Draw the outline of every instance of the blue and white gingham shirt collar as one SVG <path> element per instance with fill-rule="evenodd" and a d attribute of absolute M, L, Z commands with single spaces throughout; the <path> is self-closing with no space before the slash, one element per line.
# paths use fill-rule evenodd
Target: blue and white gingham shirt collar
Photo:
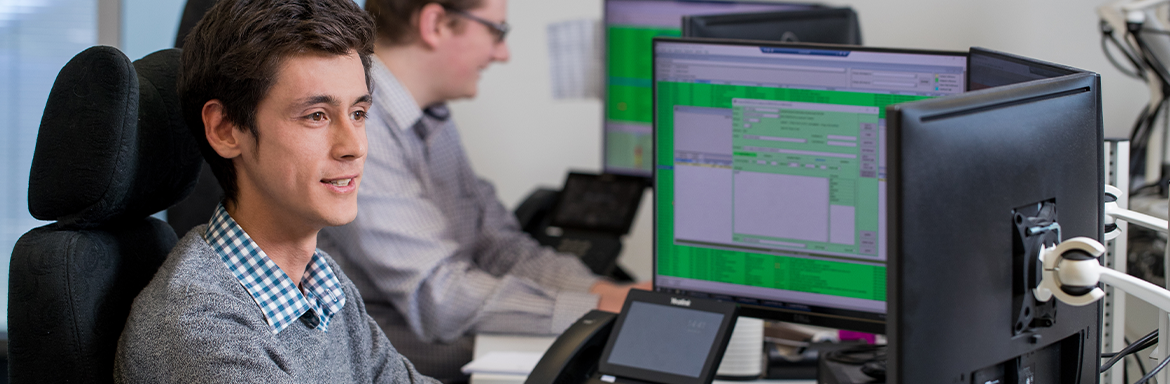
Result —
<path fill-rule="evenodd" d="M 203 238 L 221 257 L 225 265 L 251 295 L 262 311 L 274 334 L 278 333 L 297 320 L 308 311 L 313 311 L 314 318 L 309 320 L 310 326 L 327 333 L 330 320 L 344 307 L 346 299 L 339 280 L 326 261 L 320 250 L 316 250 L 302 278 L 303 294 L 292 281 L 290 277 L 269 258 L 227 212 L 220 204 L 211 219 Z"/>
<path fill-rule="evenodd" d="M 423 116 L 423 111 L 407 88 L 395 77 L 380 59 L 372 55 L 372 64 L 370 70 L 370 75 L 375 86 L 373 98 L 375 104 L 386 111 L 397 128 L 404 131 L 410 130 Z"/>

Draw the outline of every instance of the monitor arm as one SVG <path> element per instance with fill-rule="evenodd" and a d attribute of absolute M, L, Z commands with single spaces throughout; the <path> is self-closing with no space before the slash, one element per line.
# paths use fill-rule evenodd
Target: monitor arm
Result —
<path fill-rule="evenodd" d="M 1170 291 L 1141 279 L 1103 266 L 1097 260 L 1105 251 L 1104 245 L 1088 237 L 1076 237 L 1062 242 L 1054 247 L 1046 247 L 1040 252 L 1039 259 L 1043 266 L 1041 281 L 1033 291 L 1038 301 L 1046 302 L 1054 297 L 1067 304 L 1078 306 L 1089 305 L 1102 297 L 1106 294 L 1098 287 L 1098 283 L 1104 283 L 1137 297 L 1165 311 L 1170 313 Z"/>
<path fill-rule="evenodd" d="M 1116 187 L 1109 185 L 1105 185 L 1105 202 L 1104 206 L 1106 235 L 1106 239 L 1112 239 L 1121 233 L 1115 224 L 1116 220 L 1122 220 L 1128 223 L 1133 224 L 1163 233 L 1170 233 L 1169 225 L 1168 221 L 1152 216 L 1122 208 L 1117 204 L 1118 197 L 1122 195 L 1121 190 Z"/>
<path fill-rule="evenodd" d="M 1080 306 L 1088 305 L 1106 296 L 1104 290 L 1098 286 L 1101 282 L 1159 308 L 1158 335 L 1170 335 L 1170 318 L 1166 317 L 1170 310 L 1170 292 L 1166 289 L 1126 273 L 1103 266 L 1097 259 L 1106 253 L 1106 248 L 1097 240 L 1085 237 L 1076 237 L 1052 246 L 1042 247 L 1037 258 L 1041 266 L 1041 278 L 1033 292 L 1037 301 L 1046 302 L 1054 298 L 1069 305 Z M 1110 240 L 1122 234 L 1115 224 L 1116 220 L 1120 220 L 1152 229 L 1164 233 L 1170 232 L 1165 220 L 1120 208 L 1116 202 L 1123 193 L 1117 188 L 1106 184 L 1104 209 L 1106 226 L 1105 239 Z M 1161 382 L 1170 381 L 1170 375 L 1162 370 L 1170 360 L 1167 358 L 1138 382 L 1145 382 L 1155 376 Z M 1158 349 L 1151 353 L 1151 359 L 1156 355 L 1166 356 L 1156 351 L 1170 351 L 1170 337 L 1161 337 L 1158 342 Z"/>
<path fill-rule="evenodd" d="M 1105 296 L 1104 292 L 1097 284 L 1104 283 L 1151 304 L 1159 309 L 1159 335 L 1158 348 L 1149 355 L 1152 359 L 1155 355 L 1166 356 L 1156 351 L 1170 349 L 1166 335 L 1170 334 L 1170 325 L 1167 321 L 1167 314 L 1170 310 L 1170 291 L 1141 279 L 1101 265 L 1097 259 L 1105 253 L 1105 247 L 1094 239 L 1083 237 L 1075 237 L 1052 247 L 1044 247 L 1040 252 L 1038 259 L 1042 264 L 1042 275 L 1039 285 L 1033 291 L 1037 301 L 1047 301 L 1055 297 L 1060 301 L 1076 306 L 1088 305 Z M 1162 369 L 1170 362 L 1170 358 L 1163 358 L 1162 362 L 1137 382 L 1144 383 L 1155 377 L 1164 382 L 1170 378 Z"/>
<path fill-rule="evenodd" d="M 1043 302 L 1055 297 L 1060 301 L 1075 306 L 1089 305 L 1106 295 L 1097 283 L 1104 283 L 1151 304 L 1159 309 L 1159 335 L 1158 348 L 1164 351 L 1170 348 L 1165 335 L 1170 334 L 1170 326 L 1167 322 L 1166 314 L 1170 311 L 1170 291 L 1141 279 L 1101 265 L 1097 258 L 1105 253 L 1105 247 L 1094 239 L 1083 237 L 1077 237 L 1062 242 L 1054 247 L 1046 247 L 1040 251 L 1039 260 L 1043 265 L 1042 276 L 1038 287 L 1033 291 L 1037 300 Z M 1151 378 L 1156 377 L 1162 382 L 1166 382 L 1167 372 L 1161 370 L 1170 360 L 1165 359 L 1138 382 L 1144 383 Z M 1155 350 L 1150 356 L 1162 355 Z"/>
<path fill-rule="evenodd" d="M 1041 278 L 1037 287 L 1032 290 L 1038 301 L 1046 302 L 1053 297 L 1068 304 L 1078 306 L 1089 305 L 1106 294 L 1097 286 L 1099 282 L 1107 284 L 1150 303 L 1164 311 L 1170 312 L 1170 291 L 1141 279 L 1101 265 L 1098 258 L 1105 253 L 1105 247 L 1098 241 L 1085 237 L 1076 237 L 1051 247 L 1044 247 L 1039 253 L 1038 261 L 1042 264 Z M 1118 219 L 1165 233 L 1170 232 L 1167 221 L 1151 216 L 1121 208 L 1116 204 L 1121 191 L 1114 186 L 1105 185 L 1105 211 L 1106 239 L 1116 238 L 1120 233 L 1115 223 Z"/>

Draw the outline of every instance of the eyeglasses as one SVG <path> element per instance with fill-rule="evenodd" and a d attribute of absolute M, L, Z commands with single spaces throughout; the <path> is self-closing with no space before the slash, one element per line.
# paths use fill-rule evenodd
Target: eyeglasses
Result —
<path fill-rule="evenodd" d="M 479 23 L 489 28 L 495 36 L 497 43 L 503 42 L 511 27 L 506 22 L 496 23 L 476 16 L 464 11 L 456 9 L 444 7 L 445 10 L 452 13 L 469 19 Z"/>

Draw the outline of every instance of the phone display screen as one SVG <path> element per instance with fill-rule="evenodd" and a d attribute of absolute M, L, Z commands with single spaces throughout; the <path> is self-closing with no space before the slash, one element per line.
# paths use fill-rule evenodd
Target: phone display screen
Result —
<path fill-rule="evenodd" d="M 632 302 L 621 332 L 615 342 L 607 363 L 698 378 L 710 352 L 724 317 L 723 314 L 642 302 Z"/>

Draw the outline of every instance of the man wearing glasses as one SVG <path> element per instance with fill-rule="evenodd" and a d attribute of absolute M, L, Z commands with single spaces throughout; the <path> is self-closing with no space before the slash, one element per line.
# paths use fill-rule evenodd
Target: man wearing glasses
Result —
<path fill-rule="evenodd" d="M 373 102 L 367 124 L 369 146 L 362 187 L 358 192 L 359 214 L 350 225 L 325 229 L 320 236 L 320 246 L 336 258 L 360 290 L 369 311 L 393 343 L 423 373 L 447 382 L 467 380 L 458 369 L 472 358 L 472 334 L 480 332 L 542 334 L 559 334 L 587 311 L 596 308 L 618 312 L 631 286 L 616 285 L 593 275 L 577 258 L 542 247 L 521 231 L 515 218 L 499 201 L 492 186 L 475 176 L 445 104 L 449 100 L 474 97 L 480 72 L 494 62 L 508 61 L 506 0 L 367 0 L 365 7 L 374 19 L 377 32 L 374 64 L 370 71 L 373 87 Z"/>

